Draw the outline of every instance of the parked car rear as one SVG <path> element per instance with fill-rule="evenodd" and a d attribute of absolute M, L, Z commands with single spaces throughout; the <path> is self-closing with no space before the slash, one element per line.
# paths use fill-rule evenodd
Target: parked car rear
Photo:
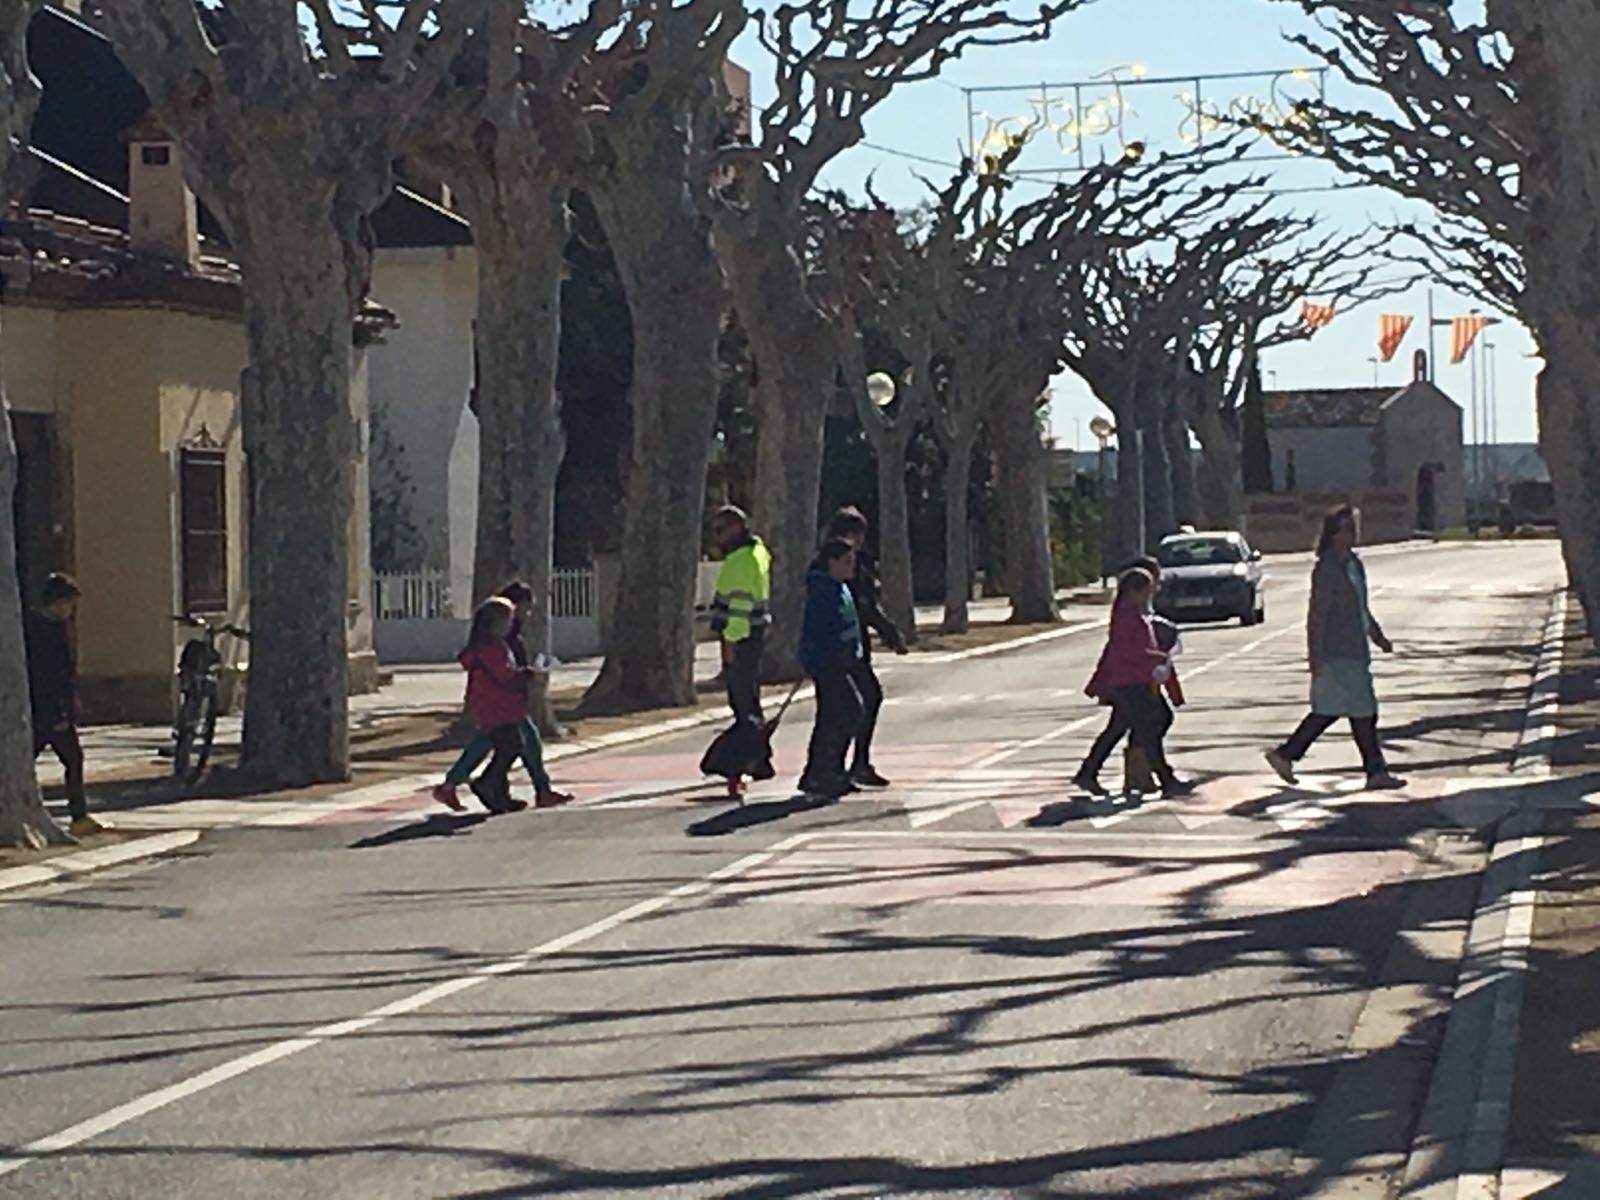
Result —
<path fill-rule="evenodd" d="M 1245 625 L 1260 624 L 1266 617 L 1260 553 L 1252 549 L 1241 534 L 1232 531 L 1187 533 L 1164 538 L 1155 554 L 1162 567 L 1161 584 L 1155 603 L 1157 613 L 1176 621 L 1237 618 Z"/>

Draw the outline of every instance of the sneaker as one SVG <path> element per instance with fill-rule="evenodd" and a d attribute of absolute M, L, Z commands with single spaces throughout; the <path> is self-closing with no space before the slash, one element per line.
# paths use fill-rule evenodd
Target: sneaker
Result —
<path fill-rule="evenodd" d="M 851 774 L 851 781 L 865 788 L 880 789 L 891 787 L 890 781 L 871 766 L 856 767 Z"/>
<path fill-rule="evenodd" d="M 1175 779 L 1161 786 L 1161 793 L 1164 799 L 1169 800 L 1186 798 L 1194 795 L 1196 788 L 1192 782 Z"/>
<path fill-rule="evenodd" d="M 432 798 L 438 803 L 455 812 L 463 812 L 465 807 L 457 795 L 457 787 L 442 783 L 435 786 L 431 791 Z"/>
<path fill-rule="evenodd" d="M 1386 770 L 1368 775 L 1367 784 L 1367 789 L 1371 791 L 1395 791 L 1404 789 L 1406 785 L 1405 781 Z"/>
<path fill-rule="evenodd" d="M 1094 797 L 1103 798 L 1109 794 L 1107 789 L 1094 774 L 1081 771 L 1072 778 L 1072 784 L 1080 790 Z"/>
<path fill-rule="evenodd" d="M 498 813 L 511 813 L 525 811 L 530 807 L 529 802 L 520 798 L 514 797 L 509 797 L 503 806 L 496 810 Z"/>
<path fill-rule="evenodd" d="M 106 832 L 106 827 L 92 817 L 86 816 L 72 820 L 68 827 L 69 834 L 76 838 L 82 838 Z"/>
<path fill-rule="evenodd" d="M 547 789 L 536 794 L 535 807 L 541 809 L 557 807 L 573 802 L 574 798 L 573 794 L 556 791 L 552 789 Z"/>
<path fill-rule="evenodd" d="M 1292 763 L 1278 748 L 1265 753 L 1265 759 L 1268 764 L 1285 784 L 1294 786 L 1299 783 Z"/>

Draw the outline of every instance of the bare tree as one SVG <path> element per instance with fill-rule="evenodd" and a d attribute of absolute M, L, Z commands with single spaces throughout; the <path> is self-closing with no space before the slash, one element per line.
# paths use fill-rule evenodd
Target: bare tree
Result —
<path fill-rule="evenodd" d="M 1168 533 L 1177 523 L 1174 477 L 1182 478 L 1187 456 L 1187 427 L 1173 428 L 1180 418 L 1172 409 L 1181 382 L 1176 359 L 1197 310 L 1201 263 L 1180 248 L 1184 236 L 1217 220 L 1259 179 L 1236 176 L 1214 183 L 1199 182 L 1210 172 L 1228 166 L 1242 151 L 1241 145 L 1223 145 L 1202 153 L 1161 157 L 1142 171 L 1137 204 L 1124 204 L 1105 231 L 1098 252 L 1077 255 L 1059 279 L 1057 302 L 1064 332 L 1060 354 L 1065 365 L 1085 380 L 1114 416 L 1118 439 L 1117 486 L 1108 547 L 1119 562 L 1143 552 L 1150 537 Z M 1159 257 L 1148 248 L 1165 246 Z"/>
<path fill-rule="evenodd" d="M 1274 133 L 1289 142 L 1315 150 L 1355 177 L 1433 206 L 1438 224 L 1415 231 L 1425 260 L 1532 328 L 1546 363 L 1539 382 L 1540 448 L 1551 472 L 1566 563 L 1593 630 L 1600 626 L 1600 424 L 1600 334 L 1594 314 L 1600 310 L 1600 94 L 1593 88 L 1593 47 L 1600 42 L 1600 10 L 1589 0 L 1486 0 L 1484 22 L 1472 21 L 1459 6 L 1442 3 L 1379 4 L 1369 0 L 1292 0 L 1321 23 L 1322 34 L 1294 39 L 1355 85 L 1386 97 L 1382 112 L 1336 108 L 1306 111 Z"/>
<path fill-rule="evenodd" d="M 769 641 L 769 668 L 782 675 L 796 672 L 792 651 L 803 593 L 801 568 L 811 555 L 815 536 L 825 415 L 834 394 L 837 360 L 834 328 L 812 288 L 803 249 L 805 201 L 825 165 L 863 138 L 865 116 L 897 87 L 935 76 L 945 64 L 971 47 L 1005 45 L 1045 37 L 1053 20 L 1082 0 L 1049 0 L 1028 13 L 1011 13 L 1003 0 L 874 0 L 863 6 L 836 0 L 810 0 L 773 9 L 760 20 L 760 40 L 774 63 L 775 98 L 761 115 L 754 144 L 724 158 L 740 175 L 717 214 L 716 243 L 758 365 L 756 400 L 760 418 L 756 515 L 774 548 L 773 611 L 778 634 Z"/>
<path fill-rule="evenodd" d="M 598 102 L 589 128 L 595 144 L 582 181 L 603 222 L 625 288 L 633 330 L 632 459 L 627 479 L 619 595 L 607 625 L 605 663 L 582 703 L 587 712 L 609 712 L 693 703 L 694 694 L 694 584 L 701 544 L 708 459 L 715 426 L 720 378 L 717 353 L 728 303 L 721 272 L 712 250 L 709 195 L 713 153 L 730 138 L 737 119 L 723 83 L 727 49 L 744 25 L 745 11 L 733 0 L 648 0 L 627 6 L 625 23 L 596 65 Z"/>
<path fill-rule="evenodd" d="M 569 190 L 592 145 L 584 120 L 593 104 L 589 60 L 620 14 L 617 3 L 593 3 L 582 21 L 557 30 L 528 18 L 526 0 L 487 0 L 487 13 L 434 97 L 415 114 L 406 138 L 407 168 L 446 181 L 472 227 L 478 265 L 475 407 L 480 445 L 473 598 L 481 601 L 513 577 L 529 582 L 536 604 L 523 636 L 534 648 L 549 652 L 556 487 L 566 444 L 556 386 Z M 557 730 L 543 693 L 530 697 L 530 709 L 547 735 Z"/>
<path fill-rule="evenodd" d="M 186 175 L 223 225 L 243 272 L 251 386 L 244 399 L 243 432 L 250 484 L 249 554 L 253 640 L 245 716 L 245 764 L 266 781 L 288 787 L 348 777 L 349 768 L 347 624 L 348 536 L 360 439 L 350 397 L 353 320 L 367 289 L 373 247 L 365 217 L 390 193 L 392 162 L 405 121 L 433 92 L 475 5 L 422 0 L 396 5 L 393 23 L 373 22 L 363 34 L 377 41 L 378 54 L 355 54 L 352 31 L 341 24 L 330 0 L 268 5 L 234 0 L 124 0 L 104 7 L 105 27 L 162 121 L 182 147 Z M 427 54 L 416 53 L 424 35 L 432 40 Z"/>
<path fill-rule="evenodd" d="M 955 265 L 953 251 L 955 227 L 946 190 L 928 213 L 901 214 L 871 195 L 869 206 L 853 208 L 839 195 L 829 195 L 819 204 L 814 226 L 825 281 L 815 285 L 819 298 L 836 297 L 824 306 L 838 326 L 843 385 L 853 395 L 858 418 L 874 450 L 877 476 L 878 534 L 886 610 L 911 643 L 915 640 L 915 623 L 909 501 L 906 477 L 908 449 L 932 395 L 935 349 L 944 326 L 943 310 Z M 889 375 L 896 385 L 892 406 L 880 406 L 866 385 L 870 372 Z M 869 363 L 864 328 L 872 330 L 898 361 Z M 960 188 L 962 175 L 949 188 Z"/>
<path fill-rule="evenodd" d="M 29 848 L 70 841 L 45 811 L 37 782 L 32 751 L 32 729 L 16 546 L 10 523 L 12 499 L 17 483 L 17 456 L 4 389 L 0 386 L 0 513 L 6 525 L 0 532 L 0 845 Z M 37 5 L 29 0 L 0 0 L 0 201 L 8 203 L 22 192 L 25 181 L 26 141 L 38 95 L 38 86 L 27 65 L 26 28 Z"/>
<path fill-rule="evenodd" d="M 1378 278 L 1384 265 L 1364 234 L 1319 233 L 1313 220 L 1272 213 L 1265 201 L 1201 231 L 1180 248 L 1179 255 L 1194 265 L 1195 318 L 1185 333 L 1181 356 L 1187 383 L 1182 389 L 1188 421 L 1201 445 L 1199 492 L 1206 522 L 1215 529 L 1239 529 L 1243 505 L 1243 396 L 1265 350 L 1314 337 L 1317 328 L 1303 320 L 1297 306 L 1311 296 L 1332 296 L 1341 307 L 1353 307 L 1406 287 L 1411 280 L 1391 282 Z"/>

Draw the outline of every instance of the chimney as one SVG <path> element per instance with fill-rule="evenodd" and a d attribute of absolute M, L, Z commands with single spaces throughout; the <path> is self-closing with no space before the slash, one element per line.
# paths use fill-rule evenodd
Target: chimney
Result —
<path fill-rule="evenodd" d="M 153 117 L 150 112 L 122 135 L 129 146 L 129 233 L 133 250 L 157 256 L 195 267 L 199 259 L 196 201 L 184 178 L 178 145 Z"/>

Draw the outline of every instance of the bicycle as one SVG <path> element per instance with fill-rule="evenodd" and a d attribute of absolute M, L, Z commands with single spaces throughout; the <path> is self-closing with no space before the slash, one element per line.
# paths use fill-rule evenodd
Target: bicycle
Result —
<path fill-rule="evenodd" d="M 212 750 L 220 704 L 220 685 L 222 658 L 216 647 L 218 635 L 224 634 L 243 640 L 250 638 L 248 631 L 228 623 L 216 623 L 190 616 L 177 616 L 172 619 L 181 626 L 202 631 L 200 635 L 187 641 L 180 652 L 178 664 L 179 694 L 174 729 L 173 776 L 186 783 L 196 782 L 204 771 Z"/>

